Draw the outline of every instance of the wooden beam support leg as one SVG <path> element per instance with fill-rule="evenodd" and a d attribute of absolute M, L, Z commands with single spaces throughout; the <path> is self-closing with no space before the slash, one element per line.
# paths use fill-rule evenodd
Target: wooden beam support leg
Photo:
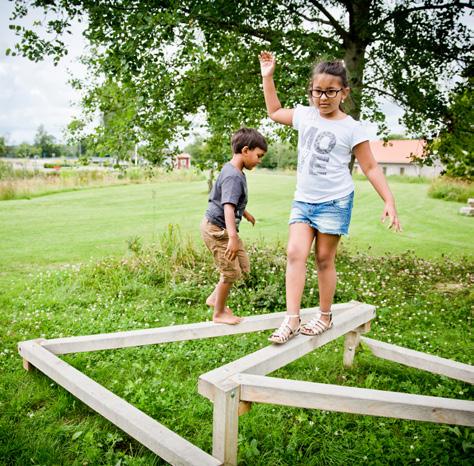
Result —
<path fill-rule="evenodd" d="M 27 371 L 32 371 L 36 368 L 35 367 L 31 362 L 22 355 L 21 350 L 21 343 L 19 343 L 18 348 L 19 353 L 22 357 L 23 364 L 23 368 Z M 42 338 L 37 338 L 39 339 L 30 340 L 39 344 L 40 345 L 46 340 Z"/>
<path fill-rule="evenodd" d="M 357 331 L 350 331 L 345 336 L 344 349 L 343 362 L 344 366 L 348 368 L 352 366 L 355 354 L 356 349 L 360 341 L 360 333 Z"/>
<path fill-rule="evenodd" d="M 240 386 L 234 383 L 231 383 L 224 387 L 216 388 L 214 401 L 213 420 L 213 456 L 222 462 L 226 466 L 237 466 L 238 432 L 239 403 L 240 399 Z"/>
<path fill-rule="evenodd" d="M 252 403 L 250 402 L 240 401 L 239 404 L 239 413 L 238 411 L 239 416 L 243 415 L 251 411 Z"/>
<path fill-rule="evenodd" d="M 31 371 L 35 368 L 34 367 L 27 359 L 23 359 L 23 368 L 27 371 Z"/>
<path fill-rule="evenodd" d="M 369 332 L 370 332 L 371 326 L 371 320 L 369 320 L 369 321 L 363 324 L 354 330 L 361 334 L 365 334 Z"/>
<path fill-rule="evenodd" d="M 360 342 L 360 338 L 361 334 L 369 333 L 371 325 L 371 320 L 361 325 L 352 331 L 347 333 L 345 336 L 344 350 L 343 361 L 344 366 L 348 368 L 352 366 L 356 350 Z"/>

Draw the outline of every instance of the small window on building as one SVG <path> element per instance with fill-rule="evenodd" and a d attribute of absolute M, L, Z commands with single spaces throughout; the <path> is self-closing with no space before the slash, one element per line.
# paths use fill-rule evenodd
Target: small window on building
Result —
<path fill-rule="evenodd" d="M 387 167 L 385 166 L 382 167 L 383 173 L 385 175 L 386 175 L 387 169 Z"/>
<path fill-rule="evenodd" d="M 400 167 L 400 174 L 402 177 L 405 173 L 405 167 Z"/>

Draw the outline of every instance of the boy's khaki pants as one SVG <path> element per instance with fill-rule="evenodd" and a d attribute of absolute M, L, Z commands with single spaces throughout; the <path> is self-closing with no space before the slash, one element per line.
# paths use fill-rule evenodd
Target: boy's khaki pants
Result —
<path fill-rule="evenodd" d="M 230 260 L 224 255 L 229 241 L 227 230 L 213 224 L 205 217 L 202 221 L 200 227 L 201 235 L 207 247 L 213 255 L 217 267 L 220 273 L 221 280 L 226 283 L 233 283 L 242 277 L 242 274 L 246 274 L 250 272 L 250 265 L 248 257 L 241 239 L 239 237 L 239 248 L 235 260 Z"/>

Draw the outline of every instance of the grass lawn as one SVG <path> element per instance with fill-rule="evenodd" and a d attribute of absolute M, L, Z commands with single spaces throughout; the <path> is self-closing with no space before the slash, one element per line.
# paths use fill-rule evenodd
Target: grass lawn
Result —
<path fill-rule="evenodd" d="M 122 255 L 126 249 L 128 240 L 138 237 L 145 243 L 155 240 L 169 223 L 180 224 L 183 231 L 198 240 L 198 227 L 206 206 L 206 189 L 204 181 L 117 186 L 62 193 L 26 200 L 5 201 L 0 203 L 0 271 L 7 273 L 24 271 L 29 272 L 39 266 L 81 262 L 110 255 Z M 382 203 L 368 182 L 357 180 L 355 205 L 349 238 L 344 238 L 344 245 L 351 251 L 367 251 L 370 247 L 371 254 L 381 255 L 385 253 L 397 254 L 412 249 L 418 257 L 439 258 L 443 255 L 454 257 L 474 255 L 472 240 L 474 232 L 474 220 L 457 214 L 461 204 L 431 199 L 426 196 L 427 184 L 392 183 L 404 231 L 400 235 L 389 232 L 380 222 Z M 285 243 L 287 236 L 287 222 L 295 181 L 294 176 L 252 173 L 248 174 L 250 198 L 248 208 L 258 220 L 255 228 L 243 220 L 241 231 L 244 240 L 254 240 L 260 238 L 265 241 Z"/>
<path fill-rule="evenodd" d="M 23 200 L 0 202 L 0 449 L 0 465 L 159 465 L 163 462 L 39 372 L 25 373 L 15 347 L 19 341 L 41 337 L 50 338 L 153 327 L 208 320 L 211 314 L 204 302 L 217 277 L 208 253 L 181 240 L 177 233 L 162 237 L 169 223 L 177 224 L 199 244 L 198 226 L 206 205 L 206 184 L 202 181 L 117 186 L 82 190 Z M 405 232 L 397 236 L 380 225 L 381 202 L 367 182 L 357 180 L 355 205 L 350 237 L 346 239 L 338 260 L 339 283 L 334 301 L 343 303 L 353 299 L 377 305 L 377 315 L 369 337 L 473 364 L 472 311 L 474 300 L 474 252 L 472 244 L 474 219 L 457 215 L 460 204 L 427 198 L 425 184 L 392 183 Z M 426 465 L 471 465 L 474 452 L 474 430 L 446 425 L 257 404 L 239 423 L 239 465 L 286 465 L 290 466 L 415 464 Z M 212 404 L 196 392 L 197 376 L 267 345 L 268 331 L 245 335 L 64 356 L 66 361 L 206 451 L 212 448 Z M 252 264 L 251 277 L 234 288 L 229 304 L 243 316 L 283 310 L 286 226 L 294 185 L 294 176 L 249 173 L 250 210 L 258 220 L 255 228 L 244 222 L 241 235 L 248 241 Z M 270 375 L 309 381 L 470 400 L 474 399 L 473 386 L 378 359 L 363 348 L 357 353 L 355 366 L 349 370 L 342 368 L 343 339 L 339 339 Z M 310 263 L 303 307 L 318 303 L 317 277 Z M 136 238 L 140 239 L 130 252 L 126 243 Z"/>

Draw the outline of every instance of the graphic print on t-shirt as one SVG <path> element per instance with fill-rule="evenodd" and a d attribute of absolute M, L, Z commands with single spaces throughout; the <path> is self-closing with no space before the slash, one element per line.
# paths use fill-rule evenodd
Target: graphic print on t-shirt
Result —
<path fill-rule="evenodd" d="M 314 175 L 319 175 L 323 176 L 327 175 L 327 163 L 329 162 L 329 158 L 328 154 L 333 150 L 336 144 L 336 136 L 331 131 L 319 131 L 319 129 L 314 127 L 308 127 L 302 135 L 300 148 L 298 170 L 303 171 L 306 160 L 309 156 L 308 173 Z"/>

